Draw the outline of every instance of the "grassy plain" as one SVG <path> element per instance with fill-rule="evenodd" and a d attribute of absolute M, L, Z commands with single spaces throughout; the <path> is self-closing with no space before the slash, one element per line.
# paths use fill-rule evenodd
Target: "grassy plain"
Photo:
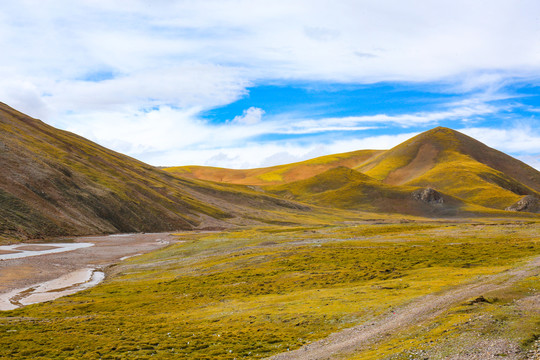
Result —
<path fill-rule="evenodd" d="M 540 255 L 539 225 L 533 222 L 492 223 L 487 220 L 473 224 L 432 222 L 395 224 L 353 224 L 337 226 L 263 227 L 215 233 L 178 233 L 182 242 L 152 253 L 127 260 L 109 269 L 106 281 L 95 288 L 51 302 L 2 313 L 0 320 L 0 358 L 72 359 L 222 359 L 261 358 L 294 349 L 345 328 L 371 320 L 419 297 L 503 271 Z M 454 332 L 467 328 L 466 319 L 491 313 L 508 320 L 487 322 L 483 335 L 506 334 L 522 349 L 527 349 L 540 331 L 540 314 L 532 310 L 520 313 L 502 305 L 538 288 L 538 279 L 528 279 L 530 283 L 518 284 L 511 294 L 499 294 L 496 301 L 476 306 L 465 305 L 451 309 L 443 317 L 421 331 L 392 335 L 382 340 L 380 346 L 354 356 L 359 359 L 405 358 L 417 349 L 449 340 Z M 520 326 L 521 316 L 527 316 L 527 322 Z"/>

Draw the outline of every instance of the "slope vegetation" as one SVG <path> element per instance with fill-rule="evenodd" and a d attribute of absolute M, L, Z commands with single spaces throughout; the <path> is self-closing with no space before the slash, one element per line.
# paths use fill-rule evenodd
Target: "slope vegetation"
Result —
<path fill-rule="evenodd" d="M 0 103 L 0 163 L 2 167 L 0 174 L 0 237 L 33 237 L 124 232 L 164 231 L 207 226 L 226 226 L 230 223 L 246 223 L 246 215 L 273 218 L 271 211 L 261 215 L 262 210 L 291 211 L 302 209 L 301 205 L 294 204 L 241 187 L 179 178 L 129 157 L 107 149 L 74 134 L 56 129 Z"/>
<path fill-rule="evenodd" d="M 382 152 L 377 150 L 361 150 L 357 151 L 324 156 L 300 162 L 264 168 L 248 169 L 231 169 L 201 166 L 185 166 L 164 168 L 164 170 L 172 174 L 184 177 L 236 184 L 255 185 L 276 185 L 305 179 L 339 166 L 345 166 L 351 168 L 356 167 Z"/>
<path fill-rule="evenodd" d="M 432 189 L 406 186 L 396 186 L 387 184 L 352 169 L 344 167 L 337 167 L 308 179 L 281 185 L 265 187 L 266 190 L 281 196 L 327 207 L 383 213 L 398 213 L 418 216 L 433 217 L 463 215 L 468 211 L 471 216 L 473 212 L 480 213 L 489 210 L 478 206 L 467 204 L 461 200 L 446 194 L 442 194 Z"/>
<path fill-rule="evenodd" d="M 265 186 L 272 185 L 282 185 L 304 180 L 309 182 L 289 186 L 289 190 L 295 194 L 294 188 L 301 188 L 309 183 L 322 180 L 317 176 L 337 167 L 351 168 L 387 185 L 432 188 L 468 203 L 499 210 L 512 210 L 532 212 L 538 212 L 540 195 L 540 172 L 520 161 L 459 132 L 447 128 L 439 127 L 423 133 L 387 151 L 364 150 L 316 158 L 302 162 L 266 168 L 243 170 L 190 166 L 169 168 L 165 169 L 171 174 L 226 183 L 245 184 Z M 319 199 L 322 195 L 313 195 L 308 192 L 302 196 L 298 190 L 294 197 L 306 201 L 324 202 L 328 204 L 333 201 Z M 322 181 L 328 183 L 331 175 L 342 176 L 344 171 L 323 175 L 327 179 Z M 387 189 L 383 192 L 380 183 L 378 193 L 397 194 Z M 286 187 L 270 189 L 279 195 Z M 384 211 L 387 205 L 374 207 Z M 372 197 L 368 196 L 364 201 L 373 201 Z M 400 198 L 392 194 L 392 198 Z M 331 196 L 331 192 L 324 196 Z M 357 195 L 355 201 L 360 200 Z"/>
<path fill-rule="evenodd" d="M 540 196 L 540 172 L 518 160 L 485 145 L 472 138 L 451 129 L 439 127 L 423 133 L 373 158 L 356 168 L 358 170 L 372 177 L 391 185 L 428 186 L 476 204 L 497 209 L 505 209 L 518 201 L 525 195 Z"/>
<path fill-rule="evenodd" d="M 437 128 L 422 134 L 388 151 L 365 150 L 326 156 L 302 162 L 260 169 L 236 170 L 202 167 L 183 167 L 161 170 L 105 148 L 74 134 L 56 129 L 0 103 L 0 162 L 3 170 L 0 174 L 0 239 L 123 232 L 142 232 L 200 228 L 216 228 L 265 223 L 325 222 L 366 215 L 370 212 L 407 214 L 417 216 L 452 216 L 486 212 L 486 208 L 534 212 L 540 210 L 540 173 L 523 163 L 458 132 L 444 128 Z"/>

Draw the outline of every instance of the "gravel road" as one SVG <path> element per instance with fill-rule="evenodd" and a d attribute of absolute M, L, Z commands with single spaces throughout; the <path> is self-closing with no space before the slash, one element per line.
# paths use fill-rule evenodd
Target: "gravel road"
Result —
<path fill-rule="evenodd" d="M 401 308 L 396 309 L 390 314 L 385 315 L 376 320 L 335 333 L 324 339 L 304 346 L 297 350 L 279 354 L 268 358 L 272 360 L 310 360 L 339 358 L 355 351 L 374 344 L 379 340 L 388 335 L 437 317 L 454 305 L 461 303 L 469 299 L 478 297 L 490 292 L 504 289 L 527 277 L 538 274 L 540 265 L 540 256 L 523 266 L 491 276 L 487 276 L 473 283 L 462 285 L 440 293 L 424 296 Z M 492 359 L 488 354 L 481 353 L 484 348 L 486 352 L 490 350 L 487 345 L 472 357 L 460 357 L 461 360 L 484 359 Z"/>

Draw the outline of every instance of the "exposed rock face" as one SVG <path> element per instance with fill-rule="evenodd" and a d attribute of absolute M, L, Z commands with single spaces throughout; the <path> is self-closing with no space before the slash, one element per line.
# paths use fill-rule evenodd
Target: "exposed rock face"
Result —
<path fill-rule="evenodd" d="M 421 189 L 415 190 L 412 194 L 413 198 L 416 200 L 424 202 L 428 204 L 441 204 L 444 202 L 443 198 L 441 194 L 435 190 L 431 188 L 423 188 L 425 189 Z"/>
<path fill-rule="evenodd" d="M 521 199 L 511 206 L 505 209 L 505 210 L 510 211 L 515 211 L 536 212 L 540 211 L 540 201 L 537 197 L 530 195 L 526 195 L 528 196 L 525 196 Z"/>

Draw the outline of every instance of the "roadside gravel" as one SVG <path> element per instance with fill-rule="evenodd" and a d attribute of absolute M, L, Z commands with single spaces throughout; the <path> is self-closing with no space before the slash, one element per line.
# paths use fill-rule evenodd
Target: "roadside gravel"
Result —
<path fill-rule="evenodd" d="M 288 360 L 292 359 L 301 360 L 334 359 L 359 350 L 367 346 L 372 346 L 382 339 L 399 331 L 435 318 L 441 315 L 451 307 L 464 301 L 484 295 L 489 292 L 507 288 L 524 278 L 538 273 L 540 265 L 540 256 L 523 266 L 494 275 L 485 277 L 475 282 L 462 285 L 440 293 L 424 296 L 373 321 L 337 332 L 324 339 L 304 346 L 294 351 L 278 354 L 268 359 L 275 360 Z M 480 348 L 468 357 L 464 355 L 460 356 L 461 360 L 487 359 L 491 358 L 489 354 L 497 354 L 496 348 L 502 344 L 491 344 Z"/>

